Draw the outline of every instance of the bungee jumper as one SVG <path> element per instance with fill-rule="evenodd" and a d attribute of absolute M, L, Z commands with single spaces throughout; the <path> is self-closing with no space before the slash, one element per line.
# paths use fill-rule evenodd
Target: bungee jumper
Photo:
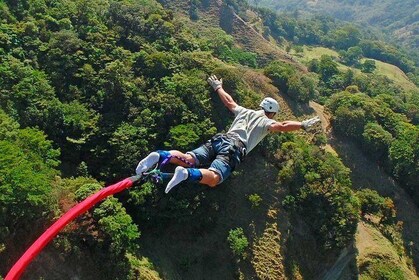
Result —
<path fill-rule="evenodd" d="M 229 177 L 239 163 L 243 161 L 245 156 L 262 140 L 271 132 L 287 132 L 302 129 L 307 129 L 321 120 L 318 116 L 302 121 L 286 121 L 278 122 L 273 119 L 280 109 L 277 101 L 270 97 L 264 98 L 260 104 L 260 110 L 254 110 L 245 108 L 237 104 L 231 96 L 223 88 L 222 79 L 218 79 L 214 74 L 207 79 L 209 84 L 218 95 L 223 104 L 236 116 L 227 133 L 221 133 L 217 134 L 205 143 L 196 149 L 184 153 L 177 150 L 159 150 L 151 153 L 139 162 L 136 168 L 136 175 L 141 176 L 148 171 L 154 166 L 159 165 L 163 162 L 169 162 L 177 166 L 174 173 L 165 190 L 166 193 L 183 181 L 197 182 L 212 187 L 219 185 Z"/>

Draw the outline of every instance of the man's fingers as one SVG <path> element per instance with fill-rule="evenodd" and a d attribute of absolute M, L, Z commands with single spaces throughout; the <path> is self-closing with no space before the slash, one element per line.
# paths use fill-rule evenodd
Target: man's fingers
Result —
<path fill-rule="evenodd" d="M 313 125 L 320 121 L 320 120 L 319 116 L 317 116 L 315 117 L 310 119 L 309 121 L 309 125 Z"/>
<path fill-rule="evenodd" d="M 302 122 L 302 126 L 305 130 L 306 129 L 314 125 L 319 122 L 320 122 L 320 117 L 318 116 L 311 118 Z"/>

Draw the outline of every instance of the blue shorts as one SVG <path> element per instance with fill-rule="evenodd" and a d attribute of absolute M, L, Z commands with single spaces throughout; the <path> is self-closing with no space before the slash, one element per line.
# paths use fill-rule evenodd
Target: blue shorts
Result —
<path fill-rule="evenodd" d="M 186 153 L 194 157 L 195 161 L 197 167 L 209 167 L 208 169 L 215 172 L 221 176 L 219 184 L 220 184 L 231 175 L 235 168 L 241 161 L 244 155 L 244 145 L 238 145 L 237 139 L 232 138 L 225 134 L 218 134 L 210 140 L 198 148 Z"/>

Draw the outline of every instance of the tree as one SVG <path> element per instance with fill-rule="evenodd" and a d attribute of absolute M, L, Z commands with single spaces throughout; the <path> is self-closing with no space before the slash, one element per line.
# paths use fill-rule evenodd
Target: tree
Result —
<path fill-rule="evenodd" d="M 351 66 L 353 65 L 357 65 L 359 60 L 362 56 L 362 50 L 360 47 L 356 46 L 352 47 L 351 47 L 346 51 L 341 51 L 340 53 L 343 64 L 344 63 Z"/>
<path fill-rule="evenodd" d="M 351 137 L 357 138 L 363 133 L 366 122 L 365 112 L 362 108 L 358 108 L 354 109 L 342 106 L 337 109 L 334 114 L 333 119 L 333 124 L 337 132 L 341 133 L 346 136 Z"/>
<path fill-rule="evenodd" d="M 327 81 L 331 79 L 331 77 L 339 73 L 338 66 L 337 68 L 337 64 L 333 59 L 333 57 L 326 55 L 322 55 L 318 66 L 319 68 L 319 75 L 320 73 L 322 81 Z"/>
<path fill-rule="evenodd" d="M 351 47 L 357 46 L 361 39 L 361 33 L 357 28 L 352 25 L 349 24 L 335 30 L 328 35 L 328 43 L 335 47 L 342 50 L 348 49 Z"/>
<path fill-rule="evenodd" d="M 373 158 L 381 160 L 385 162 L 388 160 L 388 152 L 392 141 L 394 140 L 391 134 L 382 128 L 379 124 L 373 123 L 369 123 L 365 125 L 363 135 L 362 133 L 363 139 L 363 146 L 366 153 Z"/>
<path fill-rule="evenodd" d="M 137 241 L 140 235 L 138 228 L 133 222 L 131 216 L 127 214 L 125 209 L 119 201 L 115 197 L 110 197 L 97 206 L 88 214 L 80 218 L 78 222 L 80 227 L 74 234 L 79 238 L 72 238 L 72 242 L 76 247 L 80 240 L 80 235 L 95 245 L 91 247 L 96 248 L 96 255 L 99 259 L 101 263 L 107 263 L 108 267 L 103 267 L 104 274 L 115 279 L 130 273 L 130 269 L 128 265 L 129 261 L 126 254 L 135 255 L 138 248 Z M 81 186 L 75 193 L 76 199 L 80 201 L 101 189 L 101 185 L 93 183 L 89 183 Z"/>
<path fill-rule="evenodd" d="M 52 183 L 54 179 L 59 173 L 54 169 L 59 163 L 58 159 L 59 151 L 52 148 L 51 141 L 46 140 L 46 136 L 39 130 L 30 128 L 20 129 L 17 123 L 11 120 L 4 112 L 0 110 L 0 152 L 2 155 L 0 161 L 0 243 L 7 239 L 13 239 L 32 230 L 37 231 L 38 227 L 33 225 L 34 220 L 40 225 L 47 220 L 56 207 L 52 191 Z M 11 254 L 11 252 L 22 250 L 21 245 L 16 243 L 15 248 L 7 247 L 0 254 Z"/>
<path fill-rule="evenodd" d="M 375 60 L 372 60 L 368 59 L 364 61 L 364 62 L 361 66 L 361 71 L 365 73 L 372 73 L 376 69 L 376 65 Z"/>
<path fill-rule="evenodd" d="M 295 76 L 291 77 L 288 81 L 289 86 L 288 91 L 287 93 L 293 98 L 299 101 L 308 103 L 309 100 L 314 98 L 316 94 L 316 90 L 317 82 L 314 78 L 314 77 L 306 74 L 300 75 L 296 74 Z"/>
<path fill-rule="evenodd" d="M 295 69 L 288 64 L 284 63 L 285 62 L 274 61 L 267 66 L 264 71 L 265 75 L 266 75 L 272 79 L 274 83 L 274 85 L 285 92 L 289 91 L 288 90 L 288 81 L 291 77 L 295 75 L 296 71 Z"/>
<path fill-rule="evenodd" d="M 319 245 L 325 250 L 342 247 L 346 246 L 353 237 L 358 219 L 358 215 L 359 205 L 350 188 L 349 170 L 345 168 L 340 160 L 331 154 L 326 153 L 299 140 L 295 142 L 286 142 L 282 144 L 281 150 L 277 152 L 276 160 L 280 162 L 280 170 L 278 175 L 280 182 L 286 184 L 290 189 L 290 194 L 284 202 L 284 206 L 287 206 L 288 210 L 302 217 L 304 220 L 314 232 Z"/>

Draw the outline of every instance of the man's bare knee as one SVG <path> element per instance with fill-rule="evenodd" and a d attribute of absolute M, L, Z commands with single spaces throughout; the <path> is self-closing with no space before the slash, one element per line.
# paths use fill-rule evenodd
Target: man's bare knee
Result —
<path fill-rule="evenodd" d="M 210 187 L 216 187 L 219 183 L 221 179 L 220 175 L 217 173 L 213 171 L 212 172 L 212 177 L 210 181 L 209 181 L 207 185 Z"/>
<path fill-rule="evenodd" d="M 221 179 L 220 175 L 216 172 L 212 170 L 206 169 L 200 169 L 200 170 L 202 174 L 202 178 L 200 182 L 202 184 L 206 185 L 210 187 L 214 187 L 217 186 Z"/>

